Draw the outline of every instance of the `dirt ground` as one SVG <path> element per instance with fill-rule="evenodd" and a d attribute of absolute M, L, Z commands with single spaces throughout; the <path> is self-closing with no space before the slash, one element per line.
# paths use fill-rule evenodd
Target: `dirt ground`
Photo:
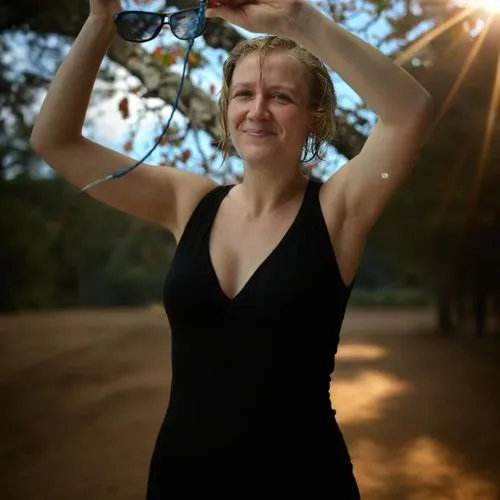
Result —
<path fill-rule="evenodd" d="M 169 332 L 163 311 L 158 307 L 137 310 L 81 311 L 0 317 L 0 499 L 5 500 L 143 500 L 147 470 L 153 443 L 167 404 L 170 380 Z M 332 399 L 351 454 L 364 500 L 500 500 L 500 339 L 492 337 L 479 340 L 473 337 L 443 338 L 427 332 L 433 319 L 428 311 L 375 311 L 352 309 L 347 312 L 332 390 Z"/>

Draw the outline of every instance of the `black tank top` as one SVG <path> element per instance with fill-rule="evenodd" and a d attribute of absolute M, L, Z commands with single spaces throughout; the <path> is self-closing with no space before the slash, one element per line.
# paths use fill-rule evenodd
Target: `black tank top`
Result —
<path fill-rule="evenodd" d="M 209 236 L 218 208 L 232 186 L 217 186 L 202 199 L 191 216 L 180 240 L 164 285 L 164 306 L 171 324 L 172 383 L 168 410 L 160 432 L 155 453 L 167 457 L 208 457 L 224 451 L 244 455 L 259 448 L 269 454 L 289 454 L 306 446 L 346 453 L 345 447 L 339 438 L 329 391 L 341 326 L 352 286 L 346 286 L 341 277 L 319 201 L 320 182 L 310 178 L 297 216 L 280 242 L 255 272 L 238 295 L 230 300 L 221 289 L 209 256 Z"/>

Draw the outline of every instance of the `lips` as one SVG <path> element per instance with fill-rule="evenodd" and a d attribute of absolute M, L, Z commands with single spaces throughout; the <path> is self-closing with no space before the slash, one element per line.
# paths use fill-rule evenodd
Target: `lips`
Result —
<path fill-rule="evenodd" d="M 271 136 L 276 134 L 273 131 L 264 129 L 247 129 L 243 130 L 243 132 L 248 135 L 258 137 L 266 137 Z"/>

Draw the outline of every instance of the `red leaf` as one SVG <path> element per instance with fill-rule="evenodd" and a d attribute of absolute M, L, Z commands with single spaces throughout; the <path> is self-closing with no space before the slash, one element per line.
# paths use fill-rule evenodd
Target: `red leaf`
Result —
<path fill-rule="evenodd" d="M 124 97 L 119 103 L 119 105 L 118 107 L 123 119 L 127 119 L 129 116 L 129 111 L 128 98 Z"/>
<path fill-rule="evenodd" d="M 142 86 L 140 85 L 133 87 L 130 89 L 129 90 L 130 93 L 137 94 L 142 90 Z"/>
<path fill-rule="evenodd" d="M 157 46 L 159 47 L 156 47 L 152 54 L 156 59 L 160 59 L 162 57 L 163 51 L 163 47 L 161 46 Z"/>
<path fill-rule="evenodd" d="M 189 150 L 185 150 L 182 152 L 181 161 L 185 163 L 188 161 L 191 156 L 191 151 Z"/>

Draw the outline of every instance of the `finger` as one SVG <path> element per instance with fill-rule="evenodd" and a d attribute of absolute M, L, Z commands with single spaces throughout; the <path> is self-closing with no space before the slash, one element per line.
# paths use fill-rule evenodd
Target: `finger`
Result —
<path fill-rule="evenodd" d="M 209 9 L 212 8 L 216 8 L 221 6 L 227 4 L 229 0 L 208 0 L 207 5 Z"/>
<path fill-rule="evenodd" d="M 231 0 L 230 4 L 228 0 L 211 0 L 215 5 L 211 7 L 209 6 L 206 11 L 206 18 L 217 17 L 228 20 L 233 17 L 235 13 L 241 9 L 241 5 L 235 5 L 234 0 Z"/>
<path fill-rule="evenodd" d="M 215 6 L 213 7 L 208 7 L 206 10 L 205 14 L 207 18 L 216 18 L 227 19 L 228 14 L 232 11 L 234 12 L 234 9 L 228 9 L 222 6 Z"/>
<path fill-rule="evenodd" d="M 227 1 L 225 5 L 231 8 L 232 7 L 237 8 L 242 7 L 246 5 L 256 4 L 259 3 L 259 0 L 231 0 Z"/>
<path fill-rule="evenodd" d="M 255 0 L 208 0 L 207 4 L 208 8 L 215 8 L 223 6 L 230 8 L 238 8 L 244 5 L 253 3 L 257 3 L 257 1 Z"/>

